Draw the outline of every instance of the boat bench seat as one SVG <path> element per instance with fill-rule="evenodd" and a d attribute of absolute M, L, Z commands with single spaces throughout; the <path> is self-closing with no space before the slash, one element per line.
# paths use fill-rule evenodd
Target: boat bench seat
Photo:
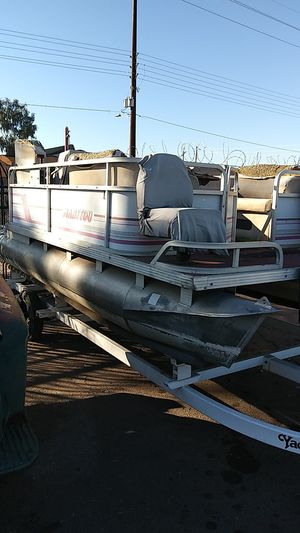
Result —
<path fill-rule="evenodd" d="M 75 186 L 79 185 L 88 186 L 100 186 L 131 187 L 135 188 L 139 169 L 138 163 L 127 162 L 124 154 L 118 150 L 91 153 L 80 151 L 69 150 L 59 154 L 58 162 L 73 161 L 82 161 L 95 158 L 99 161 L 91 165 L 81 166 L 72 166 L 67 169 L 62 168 L 57 172 L 56 181 L 59 183 L 67 183 Z M 115 163 L 113 159 L 107 166 L 107 162 L 114 157 L 118 157 L 119 160 Z M 106 158 L 103 164 L 100 160 Z M 121 157 L 125 160 L 121 161 Z"/>
<path fill-rule="evenodd" d="M 239 187 L 239 196 L 237 202 L 237 210 L 242 211 L 260 213 L 266 213 L 272 209 L 272 199 L 275 176 L 263 177 L 251 177 L 240 174 L 238 179 Z M 279 185 L 279 194 L 297 193 L 300 194 L 300 179 L 296 176 L 282 176 Z"/>
<path fill-rule="evenodd" d="M 272 199 L 266 198 L 238 198 L 237 201 L 237 210 L 240 211 L 247 212 L 266 213 L 270 211 L 272 207 Z"/>
<path fill-rule="evenodd" d="M 275 176 L 260 177 L 258 176 L 246 176 L 240 173 L 238 176 L 239 196 L 243 198 L 272 198 Z M 299 176 L 289 175 L 285 175 L 280 179 L 279 186 L 279 193 L 282 194 L 296 193 L 300 194 L 300 181 Z"/>
<path fill-rule="evenodd" d="M 285 233 L 287 239 L 291 239 L 291 235 L 295 232 L 295 224 L 293 230 L 288 226 L 293 221 L 287 222 L 280 228 L 280 233 L 277 228 L 272 230 L 273 218 L 272 204 L 274 189 L 274 184 L 275 176 L 258 177 L 239 174 L 238 180 L 239 188 L 239 196 L 237 202 L 237 239 L 242 241 L 268 240 L 272 238 L 277 240 L 279 236 L 282 241 L 285 237 Z M 283 175 L 279 182 L 278 197 L 278 207 L 280 206 L 283 198 L 287 201 L 296 202 L 289 195 L 295 194 L 300 195 L 300 181 L 299 176 L 291 175 Z M 287 214 L 284 216 L 282 210 L 280 217 L 282 220 L 286 217 L 293 217 L 288 207 L 284 208 Z M 280 220 L 281 225 L 285 222 Z"/>

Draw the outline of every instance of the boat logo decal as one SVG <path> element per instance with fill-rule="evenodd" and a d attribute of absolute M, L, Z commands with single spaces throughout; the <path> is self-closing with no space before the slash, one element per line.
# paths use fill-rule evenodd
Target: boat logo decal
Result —
<path fill-rule="evenodd" d="M 300 441 L 296 441 L 292 436 L 290 436 L 282 433 L 278 435 L 278 439 L 285 444 L 285 449 L 293 448 L 300 449 Z"/>
<path fill-rule="evenodd" d="M 91 222 L 93 218 L 93 211 L 89 210 L 81 209 L 65 209 L 63 213 L 63 217 L 69 219 L 73 219 L 82 221 L 87 222 Z"/>

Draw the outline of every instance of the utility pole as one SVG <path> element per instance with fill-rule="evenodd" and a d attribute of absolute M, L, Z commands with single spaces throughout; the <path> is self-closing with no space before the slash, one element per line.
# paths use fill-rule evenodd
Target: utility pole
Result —
<path fill-rule="evenodd" d="M 132 39 L 131 62 L 131 82 L 130 103 L 130 107 L 131 111 L 130 116 L 130 156 L 135 158 L 136 154 L 136 96 L 137 90 L 136 86 L 137 70 L 137 0 L 132 0 Z"/>
<path fill-rule="evenodd" d="M 70 135 L 70 131 L 68 127 L 65 127 L 64 134 L 64 148 L 66 152 L 69 148 Z"/>

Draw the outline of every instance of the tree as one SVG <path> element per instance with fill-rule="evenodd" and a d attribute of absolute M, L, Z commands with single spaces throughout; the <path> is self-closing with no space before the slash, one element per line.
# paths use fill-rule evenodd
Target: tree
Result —
<path fill-rule="evenodd" d="M 0 100 L 0 150 L 7 152 L 16 139 L 25 139 L 34 138 L 37 127 L 34 123 L 35 115 L 29 112 L 25 104 L 21 104 L 17 99 L 12 100 L 5 98 Z"/>

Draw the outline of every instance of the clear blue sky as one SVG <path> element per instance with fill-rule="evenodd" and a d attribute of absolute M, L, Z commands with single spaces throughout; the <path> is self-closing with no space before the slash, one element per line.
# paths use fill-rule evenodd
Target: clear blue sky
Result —
<path fill-rule="evenodd" d="M 221 163 L 227 154 L 240 149 L 247 155 L 247 163 L 258 158 L 263 162 L 286 162 L 290 156 L 300 158 L 299 128 L 300 124 L 300 69 L 300 5 L 298 0 L 190 0 L 138 0 L 138 38 L 139 64 L 137 112 L 137 147 L 139 154 L 166 150 L 176 154 L 184 146 L 192 158 L 195 146 L 199 146 L 200 159 L 205 157 Z M 88 0 L 84 2 L 55 0 L 50 2 L 11 0 L 2 8 L 0 28 L 1 97 L 16 98 L 28 105 L 38 127 L 37 137 L 46 148 L 63 144 L 65 125 L 71 129 L 71 141 L 78 148 L 94 151 L 115 147 L 128 151 L 129 119 L 122 111 L 124 98 L 129 95 L 132 0 Z M 107 112 L 67 109 L 63 107 L 100 109 Z M 240 142 L 236 139 L 246 140 L 274 148 Z M 210 133 L 232 138 L 228 140 Z M 239 157 L 232 160 L 239 165 Z M 173 123 L 186 128 L 166 124 Z"/>

